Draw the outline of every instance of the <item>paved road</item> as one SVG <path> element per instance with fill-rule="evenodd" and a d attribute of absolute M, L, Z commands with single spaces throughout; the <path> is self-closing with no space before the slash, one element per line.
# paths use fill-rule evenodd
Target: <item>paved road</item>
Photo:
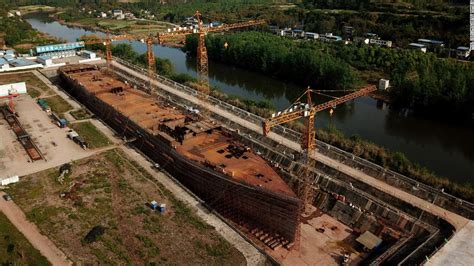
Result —
<path fill-rule="evenodd" d="M 366 174 L 360 171 L 319 153 L 317 153 L 312 157 L 323 163 L 372 186 L 388 194 L 390 194 L 427 212 L 443 218 L 452 224 L 458 231 L 466 225 L 470 220 L 457 214 L 451 212 L 431 203 L 390 185 Z M 197 105 L 204 106 L 211 111 L 256 132 L 261 133 L 261 126 L 255 124 L 216 106 L 202 103 L 202 101 L 188 94 L 154 80 L 153 79 L 154 86 L 183 98 Z M 297 151 L 301 151 L 300 144 L 286 138 L 271 131 L 268 137 L 288 147 Z M 144 80 L 148 80 L 147 76 L 130 69 L 114 61 L 112 65 L 117 68 L 126 71 L 130 74 Z"/>
<path fill-rule="evenodd" d="M 54 265 L 72 265 L 72 263 L 61 250 L 54 245 L 54 243 L 45 236 L 41 234 L 39 230 L 36 225 L 28 221 L 25 215 L 19 207 L 12 201 L 6 201 L 1 198 L 0 201 L 0 211 L 3 212 L 10 221 L 25 237 L 32 245 L 35 248 Z M 6 193 L 0 191 L 0 198 Z"/>

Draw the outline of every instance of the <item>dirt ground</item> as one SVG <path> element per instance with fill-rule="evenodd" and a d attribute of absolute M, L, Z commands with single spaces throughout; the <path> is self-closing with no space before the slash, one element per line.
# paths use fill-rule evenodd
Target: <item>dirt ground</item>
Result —
<path fill-rule="evenodd" d="M 289 251 L 287 249 L 281 248 L 274 251 L 268 250 L 269 254 L 276 259 L 283 265 L 341 265 L 343 261 L 343 254 L 346 252 L 350 253 L 350 265 L 357 265 L 357 262 L 360 261 L 359 253 L 349 244 L 354 242 L 355 237 L 349 227 L 343 224 L 332 217 L 317 210 L 313 210 L 312 214 L 302 219 L 301 235 L 300 246 Z"/>
<path fill-rule="evenodd" d="M 74 162 L 72 166 L 72 173 L 65 178 L 64 184 L 57 183 L 58 167 L 25 177 L 9 189 L 16 202 L 24 211 L 29 219 L 38 225 L 43 234 L 47 236 L 75 262 L 81 264 L 124 264 L 141 265 L 152 262 L 162 264 L 185 265 L 242 265 L 246 263 L 243 255 L 217 234 L 215 230 L 200 219 L 184 204 L 174 198 L 169 191 L 151 181 L 143 169 L 136 162 L 128 160 L 121 150 L 112 150 Z M 106 232 L 90 245 L 85 242 L 84 238 L 95 225 L 104 227 Z M 167 211 L 164 215 L 153 211 L 144 204 L 153 200 L 167 205 Z M 66 193 L 66 197 L 60 198 L 60 193 Z"/>
<path fill-rule="evenodd" d="M 33 162 L 31 160 L 6 121 L 3 119 L 3 115 L 0 115 L 0 177 L 17 175 L 20 176 L 26 175 L 57 166 L 69 161 L 87 157 L 97 152 L 95 149 L 88 150 L 84 150 L 74 142 L 67 138 L 67 132 L 65 128 L 60 128 L 56 125 L 52 123 L 47 113 L 43 111 L 35 101 L 29 95 L 23 95 L 15 98 L 15 109 L 19 115 L 18 119 L 44 155 L 46 159 Z"/>

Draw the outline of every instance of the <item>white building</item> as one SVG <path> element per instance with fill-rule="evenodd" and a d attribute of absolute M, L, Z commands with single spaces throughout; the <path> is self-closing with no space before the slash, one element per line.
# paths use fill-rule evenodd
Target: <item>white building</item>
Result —
<path fill-rule="evenodd" d="M 377 39 L 369 39 L 369 43 L 372 45 L 374 45 L 386 47 L 391 48 L 392 46 L 392 41 L 389 41 Z"/>
<path fill-rule="evenodd" d="M 305 38 L 310 39 L 317 39 L 319 38 L 319 34 L 311 32 L 305 32 Z"/>
<path fill-rule="evenodd" d="M 112 16 L 115 17 L 121 16 L 123 15 L 123 11 L 119 9 L 116 9 L 112 10 Z"/>
<path fill-rule="evenodd" d="M 327 34 L 320 35 L 320 37 L 319 39 L 324 42 L 339 42 L 343 40 L 341 36 L 334 35 L 331 33 L 325 33 Z"/>
<path fill-rule="evenodd" d="M 461 46 L 456 49 L 456 51 L 457 57 L 461 59 L 465 59 L 469 57 L 471 52 L 471 51 L 470 47 L 467 47 Z"/>
<path fill-rule="evenodd" d="M 288 29 L 284 29 L 279 32 L 279 35 L 285 37 L 285 36 L 288 37 L 292 37 L 293 35 L 293 31 L 291 29 L 287 28 Z"/>
<path fill-rule="evenodd" d="M 0 72 L 7 71 L 9 71 L 7 70 L 11 67 L 10 66 L 7 60 L 6 60 L 2 58 L 0 58 Z"/>
<path fill-rule="evenodd" d="M 381 91 L 387 90 L 388 87 L 389 89 L 389 80 L 385 79 L 381 79 L 380 78 L 379 83 L 378 89 Z"/>
<path fill-rule="evenodd" d="M 53 61 L 51 57 L 49 56 L 38 56 L 37 59 L 38 62 L 42 64 L 46 67 L 48 67 L 52 65 L 53 65 Z"/>
<path fill-rule="evenodd" d="M 19 176 L 12 176 L 10 177 L 2 178 L 0 181 L 0 185 L 2 186 L 6 186 L 10 184 L 19 182 Z"/>
<path fill-rule="evenodd" d="M 473 51 L 474 51 L 474 0 L 471 0 L 470 3 L 470 50 Z"/>

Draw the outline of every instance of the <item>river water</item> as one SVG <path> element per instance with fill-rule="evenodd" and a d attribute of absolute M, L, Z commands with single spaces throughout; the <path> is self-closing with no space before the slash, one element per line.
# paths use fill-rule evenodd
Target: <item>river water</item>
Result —
<path fill-rule="evenodd" d="M 466 182 L 474 184 L 474 129 L 456 125 L 433 121 L 413 116 L 406 116 L 391 110 L 386 106 L 369 97 L 363 97 L 337 108 L 332 117 L 326 112 L 317 113 L 315 126 L 324 128 L 333 125 L 347 136 L 356 134 L 379 145 L 384 146 L 391 150 L 403 152 L 410 160 L 417 162 L 438 174 L 460 182 Z M 209 79 L 211 84 L 216 86 L 226 93 L 254 100 L 268 100 L 278 109 L 286 108 L 298 95 L 304 89 L 291 83 L 283 82 L 257 73 L 211 61 L 209 65 Z M 81 36 L 87 34 L 103 34 L 78 28 L 71 28 L 50 20 L 43 15 L 34 15 L 26 19 L 33 27 L 47 34 L 69 41 L 75 41 Z M 172 62 L 175 71 L 179 73 L 186 73 L 196 77 L 196 60 L 178 49 L 154 45 L 155 56 L 168 59 Z M 146 45 L 140 42 L 129 42 L 137 52 L 142 53 L 146 52 Z"/>

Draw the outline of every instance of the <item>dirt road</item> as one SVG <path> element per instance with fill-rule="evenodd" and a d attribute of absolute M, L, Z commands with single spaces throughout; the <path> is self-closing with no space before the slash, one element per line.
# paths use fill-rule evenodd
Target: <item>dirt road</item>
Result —
<path fill-rule="evenodd" d="M 35 248 L 54 265 L 72 265 L 72 263 L 61 250 L 56 247 L 53 242 L 43 235 L 40 232 L 36 225 L 28 221 L 25 215 L 21 209 L 12 201 L 6 201 L 2 198 L 0 198 L 0 211 L 3 212 L 10 221 L 25 237 L 32 245 Z M 3 197 L 4 192 L 0 192 L 0 197 Z"/>
<path fill-rule="evenodd" d="M 395 196 L 400 199 L 436 216 L 442 217 L 452 224 L 458 231 L 466 225 L 470 220 L 440 207 L 397 188 L 392 186 L 366 174 L 319 153 L 316 153 L 314 158 L 323 163 L 374 187 L 384 192 Z M 261 133 L 261 126 L 248 121 L 225 110 L 213 105 L 203 104 L 202 101 L 184 92 L 161 83 L 153 79 L 154 86 L 183 98 L 197 105 L 204 106 L 211 111 L 256 132 Z M 288 147 L 297 151 L 301 151 L 301 145 L 271 131 L 268 137 Z M 113 66 L 126 71 L 130 74 L 144 80 L 148 81 L 148 77 L 142 74 L 128 68 L 116 62 L 112 62 Z"/>

